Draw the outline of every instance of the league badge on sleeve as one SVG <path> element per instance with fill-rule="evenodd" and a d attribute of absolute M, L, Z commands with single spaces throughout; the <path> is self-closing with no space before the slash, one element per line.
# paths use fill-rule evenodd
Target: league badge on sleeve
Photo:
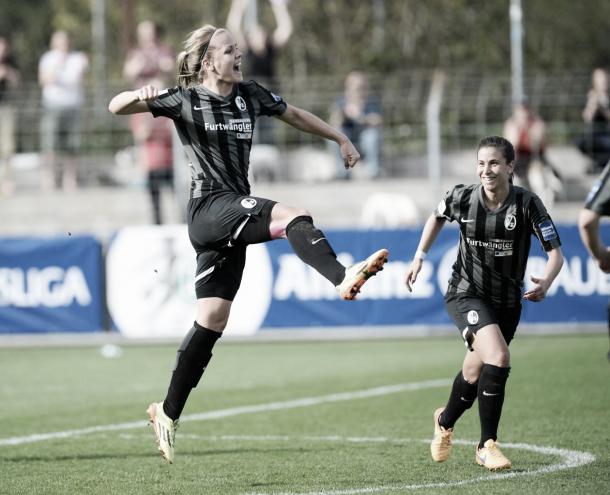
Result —
<path fill-rule="evenodd" d="M 538 225 L 543 239 L 545 241 L 550 241 L 558 237 L 557 232 L 551 220 L 545 220 Z"/>

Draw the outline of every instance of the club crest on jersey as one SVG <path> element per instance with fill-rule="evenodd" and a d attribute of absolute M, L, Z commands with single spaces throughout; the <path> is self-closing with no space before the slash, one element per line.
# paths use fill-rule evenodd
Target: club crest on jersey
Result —
<path fill-rule="evenodd" d="M 252 198 L 244 198 L 241 202 L 241 206 L 247 209 L 250 209 L 255 207 L 257 203 L 256 199 Z"/>
<path fill-rule="evenodd" d="M 478 312 L 474 310 L 470 310 L 467 315 L 467 320 L 470 325 L 475 325 L 479 322 L 479 317 Z"/>
<path fill-rule="evenodd" d="M 235 103 L 239 110 L 244 111 L 248 108 L 247 107 L 245 100 L 240 96 L 237 96 L 235 99 Z"/>
<path fill-rule="evenodd" d="M 515 215 L 511 214 L 509 214 L 505 216 L 504 226 L 506 230 L 511 231 L 515 229 L 517 222 Z"/>

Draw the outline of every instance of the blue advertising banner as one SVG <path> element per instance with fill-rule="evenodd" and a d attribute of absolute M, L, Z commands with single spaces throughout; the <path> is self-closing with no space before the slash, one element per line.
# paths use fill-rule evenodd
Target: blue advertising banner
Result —
<path fill-rule="evenodd" d="M 100 242 L 92 236 L 74 235 L 67 237 L 26 237 L 0 238 L 0 333 L 73 332 L 100 331 L 103 326 L 102 259 Z"/>
<path fill-rule="evenodd" d="M 420 238 L 422 228 L 394 230 L 324 230 L 343 265 L 350 265 L 382 247 L 389 248 L 390 257 L 382 272 L 368 281 L 356 301 L 341 301 L 335 288 L 324 278 L 295 255 L 287 241 L 282 240 L 249 246 L 241 287 L 234 301 L 226 332 L 230 335 L 252 335 L 262 329 L 333 327 L 365 328 L 373 326 L 423 326 L 433 332 L 452 325 L 446 313 L 443 297 L 457 254 L 459 230 L 450 224 L 441 231 L 425 261 L 411 294 L 405 287 L 404 278 Z M 128 338 L 182 337 L 191 325 L 196 313 L 196 300 L 194 290 L 195 256 L 184 225 L 170 226 L 140 226 L 121 229 L 110 244 L 106 257 L 106 299 L 110 316 L 119 331 Z M 522 323 L 568 324 L 605 322 L 607 302 L 610 294 L 610 276 L 602 273 L 583 247 L 576 225 L 558 225 L 566 262 L 544 301 L 537 303 L 523 301 Z M 536 238 L 532 238 L 525 288 L 530 288 L 529 275 L 543 275 L 547 257 Z M 610 238 L 610 226 L 603 226 L 602 235 Z"/>
<path fill-rule="evenodd" d="M 357 302 L 342 302 L 327 281 L 296 257 L 286 242 L 267 243 L 273 274 L 273 283 L 270 305 L 261 327 L 266 328 L 322 326 L 397 325 L 451 325 L 445 310 L 443 297 L 457 253 L 459 231 L 449 224 L 441 232 L 427 256 L 412 293 L 408 292 L 404 284 L 404 277 L 419 240 L 421 229 L 370 231 L 327 231 L 326 235 L 343 263 L 348 264 L 361 259 L 383 246 L 390 250 L 390 259 L 382 273 L 367 282 Z M 602 273 L 583 247 L 576 225 L 559 225 L 565 262 L 564 267 L 543 302 L 536 303 L 523 301 L 522 323 L 605 322 L 607 301 L 610 294 L 610 277 Z M 529 275 L 542 275 L 547 258 L 537 239 L 533 237 L 526 275 L 526 289 L 530 286 Z M 601 233 L 609 238 L 610 229 L 605 225 Z"/>

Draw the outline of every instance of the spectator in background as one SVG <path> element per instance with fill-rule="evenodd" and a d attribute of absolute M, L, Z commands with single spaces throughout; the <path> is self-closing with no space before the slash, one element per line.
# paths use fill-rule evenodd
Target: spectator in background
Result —
<path fill-rule="evenodd" d="M 50 45 L 50 50 L 43 54 L 39 62 L 38 76 L 42 91 L 42 104 L 44 111 L 41 121 L 41 142 L 45 171 L 43 175 L 43 189 L 50 190 L 56 188 L 56 161 L 62 159 L 62 186 L 66 191 L 74 190 L 77 186 L 76 155 L 80 149 L 82 120 L 81 111 L 85 100 L 83 83 L 88 66 L 88 58 L 83 52 L 71 50 L 70 37 L 66 31 L 60 30 L 52 34 Z"/>
<path fill-rule="evenodd" d="M 123 69 L 123 75 L 128 82 L 139 86 L 145 85 L 154 80 L 160 83 L 164 86 L 168 84 L 175 69 L 174 53 L 168 46 L 161 42 L 160 37 L 160 28 L 152 21 L 146 20 L 139 23 L 137 27 L 137 46 L 133 48 L 128 52 Z"/>
<path fill-rule="evenodd" d="M 275 19 L 276 26 L 271 34 L 257 20 L 249 25 L 246 13 L 251 0 L 233 0 L 227 19 L 227 29 L 234 33 L 244 56 L 245 73 L 273 91 L 281 92 L 280 83 L 277 79 L 276 64 L 278 50 L 282 49 L 288 43 L 293 31 L 293 23 L 287 6 L 288 0 L 269 0 L 270 5 Z M 275 132 L 276 128 L 274 119 L 263 119 L 255 129 L 254 138 L 254 144 L 267 144 L 272 145 L 276 143 Z"/>
<path fill-rule="evenodd" d="M 610 116 L 610 102 L 608 90 L 608 74 L 606 70 L 601 68 L 596 68 L 592 74 L 592 86 L 587 95 L 587 101 L 582 114 L 586 127 L 584 135 L 580 139 L 577 145 L 581 152 L 590 157 L 594 161 L 588 173 L 598 173 L 603 169 L 610 159 L 610 132 L 609 128 Z"/>
<path fill-rule="evenodd" d="M 172 125 L 170 120 L 165 118 L 155 119 L 149 113 L 133 114 L 130 118 L 130 126 L 136 147 L 138 162 L 145 173 L 152 206 L 153 220 L 157 225 L 162 223 L 161 204 L 161 191 L 163 186 L 173 187 Z M 175 70 L 174 53 L 168 46 L 161 42 L 159 26 L 148 19 L 139 23 L 137 29 L 137 46 L 130 50 L 127 55 L 123 70 L 124 77 L 132 85 L 139 87 L 150 84 L 159 87 L 167 87 Z"/>
<path fill-rule="evenodd" d="M 531 190 L 539 196 L 547 206 L 552 205 L 553 199 L 562 192 L 563 187 L 560 175 L 548 160 L 546 155 L 547 139 L 546 125 L 542 118 L 534 113 L 526 102 L 522 102 L 515 105 L 511 116 L 504 123 L 504 137 L 514 145 L 516 155 L 514 172 L 515 184 Z"/>
<path fill-rule="evenodd" d="M 10 42 L 6 36 L 0 34 L 0 194 L 10 195 L 13 192 L 13 186 L 11 178 L 11 159 L 15 152 L 15 111 L 11 103 L 11 91 L 16 88 L 20 78 L 18 67 L 15 59 L 12 53 Z"/>
<path fill-rule="evenodd" d="M 353 71 L 346 77 L 344 85 L 344 94 L 333 106 L 330 119 L 331 125 L 338 127 L 355 144 L 362 155 L 363 161 L 362 167 L 369 178 L 376 178 L 380 176 L 382 108 L 378 99 L 370 95 L 368 78 L 363 72 Z M 337 177 L 343 179 L 349 178 L 341 160 L 337 159 Z"/>
<path fill-rule="evenodd" d="M 227 29 L 231 30 L 237 36 L 240 47 L 243 51 L 247 74 L 258 81 L 274 90 L 279 90 L 276 79 L 276 61 L 277 51 L 286 45 L 293 33 L 293 23 L 287 5 L 287 0 L 269 0 L 275 19 L 276 27 L 271 34 L 257 21 L 251 25 L 247 25 L 244 18 L 250 0 L 233 0 L 227 20 Z"/>
<path fill-rule="evenodd" d="M 602 216 L 606 217 L 610 216 L 610 165 L 607 166 L 591 189 L 580 212 L 578 224 L 581 238 L 583 243 L 592 257 L 596 260 L 600 269 L 606 274 L 610 273 L 610 249 L 603 242 L 600 235 L 600 221 Z M 608 320 L 608 330 L 610 338 L 610 300 L 607 307 Z M 608 359 L 610 362 L 610 352 L 608 352 Z"/>
<path fill-rule="evenodd" d="M 139 164 L 144 168 L 153 211 L 153 220 L 156 225 L 162 224 L 161 203 L 161 190 L 164 185 L 173 186 L 173 163 L 172 140 L 172 120 L 165 118 L 154 119 L 149 113 L 139 113 L 131 115 L 130 122 L 130 127 L 137 147 Z M 154 79 L 151 84 L 155 85 Z M 164 85 L 156 83 L 161 87 Z"/>

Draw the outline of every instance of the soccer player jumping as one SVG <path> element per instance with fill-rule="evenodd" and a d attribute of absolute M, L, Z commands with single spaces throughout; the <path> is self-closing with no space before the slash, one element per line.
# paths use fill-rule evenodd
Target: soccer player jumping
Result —
<path fill-rule="evenodd" d="M 190 163 L 192 181 L 187 216 L 189 236 L 197 257 L 195 284 L 197 311 L 196 321 L 179 348 L 168 391 L 164 401 L 150 404 L 148 411 L 161 453 L 168 462 L 173 462 L 175 433 L 178 421 L 191 390 L 196 387 L 212 356 L 212 349 L 227 324 L 232 302 L 240 285 L 248 245 L 286 237 L 296 254 L 331 282 L 344 300 L 354 300 L 364 282 L 383 268 L 388 256 L 387 249 L 381 249 L 347 269 L 337 261 L 336 255 L 322 232 L 315 227 L 310 213 L 306 209 L 287 206 L 267 199 L 251 196 L 248 178 L 249 157 L 255 122 L 259 116 L 276 117 L 298 129 L 337 142 L 346 168 L 353 168 L 361 157 L 351 141 L 343 134 L 309 112 L 293 106 L 253 81 L 244 82 L 241 70 L 242 54 L 232 33 L 207 24 L 190 34 L 185 43 L 185 50 L 178 57 L 178 87 L 162 90 L 149 85 L 136 90 L 121 92 L 110 101 L 109 110 L 117 115 L 151 112 L 154 117 L 172 118 Z"/>
<path fill-rule="evenodd" d="M 461 369 L 455 378 L 447 404 L 434 412 L 434 437 L 431 444 L 432 459 L 438 462 L 447 460 L 451 452 L 454 426 L 458 419 L 478 399 L 481 434 L 475 457 L 476 463 L 491 470 L 509 469 L 511 464 L 498 447 L 497 434 L 510 367 L 509 345 L 516 331 L 521 316 L 521 299 L 536 302 L 542 301 L 563 264 L 559 236 L 553 222 L 539 198 L 529 191 L 511 184 L 515 155 L 513 145 L 503 137 L 489 136 L 480 141 L 477 150 L 477 168 L 480 184 L 458 185 L 446 193 L 435 212 L 427 220 L 415 255 L 406 275 L 406 287 L 411 291 L 428 251 L 447 220 L 458 222 L 460 230 L 459 250 L 445 297 L 447 311 L 461 333 L 468 349 Z M 533 287 L 521 295 L 532 233 L 536 236 L 549 257 L 541 278 L 531 276 Z"/>

